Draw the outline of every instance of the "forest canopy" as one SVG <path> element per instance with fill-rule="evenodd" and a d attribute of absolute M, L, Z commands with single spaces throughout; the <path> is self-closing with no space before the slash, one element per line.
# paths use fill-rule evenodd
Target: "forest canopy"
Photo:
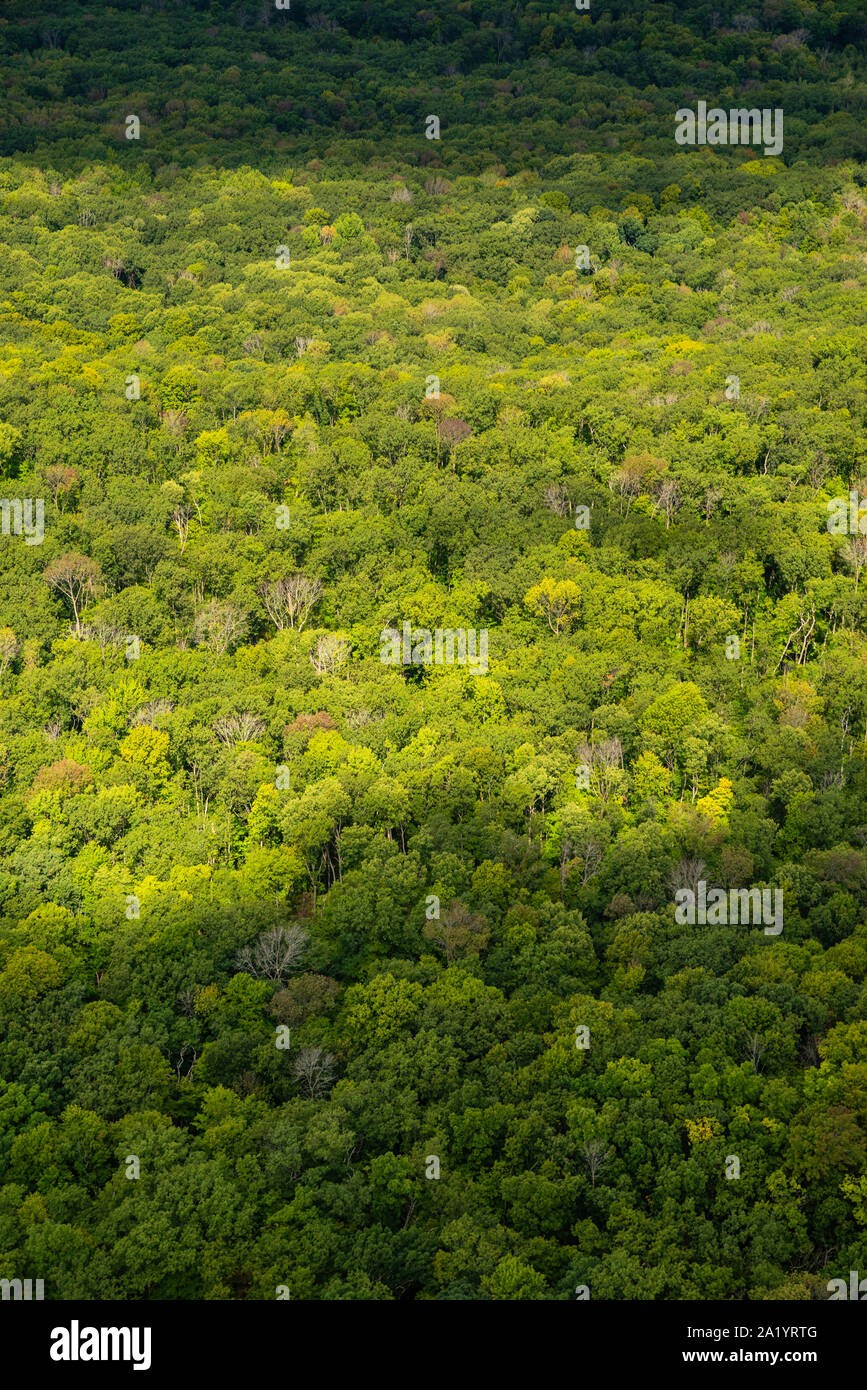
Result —
<path fill-rule="evenodd" d="M 867 459 L 865 15 L 857 1 L 612 5 L 336 3 L 13 4 L 0 17 L 0 781 L 0 1278 L 45 1277 L 47 1298 L 353 1300 L 700 1299 L 826 1299 L 829 1278 L 867 1267 Z M 783 150 L 678 146 L 674 112 L 699 102 L 784 110 Z M 781 894 L 782 917 L 677 917 L 676 902 L 708 900 L 744 904 Z"/>

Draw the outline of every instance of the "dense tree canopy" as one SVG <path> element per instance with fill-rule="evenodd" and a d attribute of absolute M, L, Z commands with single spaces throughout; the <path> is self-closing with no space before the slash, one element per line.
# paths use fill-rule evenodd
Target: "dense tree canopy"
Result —
<path fill-rule="evenodd" d="M 189 3 L 54 4 L 50 16 L 14 0 L 0 22 L 0 486 L 6 499 L 42 499 L 45 534 L 3 520 L 0 577 L 0 1277 L 45 1276 L 47 1297 L 185 1299 L 431 1299 L 667 1299 L 825 1299 L 828 1277 L 867 1267 L 867 463 L 865 15 L 856 0 L 771 0 L 746 16 L 733 4 L 547 6 L 483 0 L 437 6 Z M 715 92 L 723 102 L 785 109 L 785 150 L 678 148 L 674 110 Z M 781 891 L 785 928 L 675 920 L 676 891 Z M 382 660 L 384 632 L 485 634 L 487 661 Z"/>

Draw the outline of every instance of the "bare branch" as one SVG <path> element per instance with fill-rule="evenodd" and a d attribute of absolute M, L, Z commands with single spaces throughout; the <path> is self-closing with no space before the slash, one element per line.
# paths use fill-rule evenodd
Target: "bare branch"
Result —
<path fill-rule="evenodd" d="M 259 978 L 263 978 L 280 983 L 302 962 L 309 943 L 309 937 L 300 927 L 281 927 L 273 928 L 265 933 L 251 946 L 244 947 L 238 954 L 236 962 L 238 969 Z"/>

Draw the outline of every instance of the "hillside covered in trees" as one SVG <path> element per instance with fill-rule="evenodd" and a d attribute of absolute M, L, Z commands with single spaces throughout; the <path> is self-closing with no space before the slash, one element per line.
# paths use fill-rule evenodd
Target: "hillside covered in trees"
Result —
<path fill-rule="evenodd" d="M 574 5 L 483 0 L 437 5 L 209 3 L 14 3 L 0 16 L 0 490 L 0 1277 L 44 1277 L 47 1298 L 268 1300 L 827 1299 L 829 1279 L 867 1268 L 867 164 L 865 14 L 857 0 Z M 699 102 L 784 110 L 783 150 L 678 147 L 674 112 Z M 781 894 L 781 921 L 682 921 L 680 893 Z"/>

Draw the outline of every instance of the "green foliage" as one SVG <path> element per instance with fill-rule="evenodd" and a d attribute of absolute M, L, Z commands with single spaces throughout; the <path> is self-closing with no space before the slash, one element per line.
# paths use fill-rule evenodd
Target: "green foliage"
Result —
<path fill-rule="evenodd" d="M 597 14 L 448 2 L 435 8 L 231 4 L 91 7 L 55 0 L 50 18 L 9 0 L 0 33 L 5 108 L 0 133 L 0 468 L 5 496 L 44 501 L 44 538 L 4 525 L 0 555 L 0 1278 L 44 1273 L 49 1298 L 206 1299 L 424 1300 L 665 1299 L 823 1298 L 824 1272 L 865 1266 L 867 1138 L 867 589 L 862 529 L 828 530 L 829 507 L 867 493 L 864 320 L 867 220 L 862 19 L 852 4 L 766 6 L 761 17 L 625 3 Z M 673 112 L 694 92 L 786 110 L 784 153 L 676 147 Z M 784 894 L 784 931 L 676 920 L 674 893 L 697 884 Z M 485 662 L 422 659 L 442 632 L 486 637 Z M 420 660 L 382 661 L 405 637 Z M 441 140 L 425 139 L 426 113 L 440 109 Z M 127 141 L 121 112 L 139 114 L 140 139 Z"/>

